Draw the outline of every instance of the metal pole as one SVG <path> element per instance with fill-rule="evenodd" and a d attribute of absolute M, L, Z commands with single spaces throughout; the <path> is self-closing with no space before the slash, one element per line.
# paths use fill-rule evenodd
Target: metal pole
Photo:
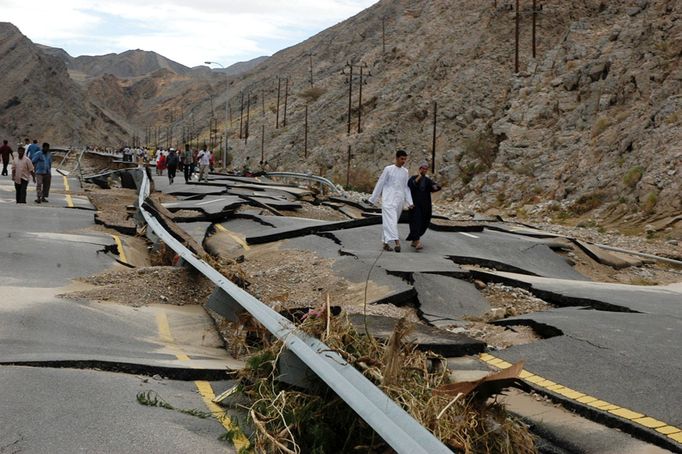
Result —
<path fill-rule="evenodd" d="M 240 127 L 239 135 L 239 139 L 243 139 L 243 132 L 242 134 L 243 128 L 243 118 L 244 104 L 244 100 L 243 91 L 241 92 L 240 111 L 240 123 L 239 127 Z"/>
<path fill-rule="evenodd" d="M 314 86 L 313 73 L 313 72 L 312 53 L 309 53 L 309 63 L 310 81 L 310 86 L 312 87 Z"/>
<path fill-rule="evenodd" d="M 264 142 L 265 130 L 265 126 L 266 125 L 262 124 L 261 131 L 261 166 L 264 166 Z"/>
<path fill-rule="evenodd" d="M 435 165 L 436 143 L 437 120 L 437 102 L 434 102 L 434 109 L 433 126 L 432 149 L 432 158 L 431 156 L 432 164 L 432 174 L 435 174 Z"/>
<path fill-rule="evenodd" d="M 281 79 L 278 75 L 277 79 L 278 81 L 277 96 L 277 100 L 276 121 L 276 129 L 280 128 L 279 127 L 279 119 L 280 101 L 281 83 Z"/>
<path fill-rule="evenodd" d="M 350 180 L 351 160 L 351 146 L 349 143 L 348 147 L 347 162 L 347 173 L 346 184 L 346 188 L 350 188 Z"/>
<path fill-rule="evenodd" d="M 537 0 L 533 0 L 533 58 L 535 58 L 535 21 L 537 16 L 537 12 L 535 11 L 536 1 Z"/>
<path fill-rule="evenodd" d="M 362 97 L 363 75 L 363 68 L 361 65 L 360 70 L 360 76 L 359 97 L 358 118 L 358 125 L 357 132 L 360 133 L 362 132 L 361 128 L 362 110 Z"/>
<path fill-rule="evenodd" d="M 247 142 L 249 135 L 249 130 L 250 110 L 250 91 L 247 95 L 247 111 L 245 127 L 244 138 L 245 144 L 247 144 Z"/>
<path fill-rule="evenodd" d="M 285 81 L 285 99 L 284 104 L 283 123 L 283 127 L 286 127 L 287 112 L 288 98 L 288 87 L 289 77 L 287 77 Z"/>
<path fill-rule="evenodd" d="M 353 72 L 353 66 L 349 64 L 350 69 L 349 84 L 349 90 L 348 109 L 347 132 L 348 135 L 350 135 L 351 129 L 351 112 L 352 106 L 351 102 L 352 98 L 352 94 Z"/>
<path fill-rule="evenodd" d="M 519 73 L 519 33 L 520 19 L 519 4 L 519 0 L 516 0 L 515 26 L 515 73 Z"/>
<path fill-rule="evenodd" d="M 305 107 L 305 118 L 304 139 L 304 158 L 307 158 L 308 152 L 307 154 L 308 146 L 308 104 L 306 104 Z"/>

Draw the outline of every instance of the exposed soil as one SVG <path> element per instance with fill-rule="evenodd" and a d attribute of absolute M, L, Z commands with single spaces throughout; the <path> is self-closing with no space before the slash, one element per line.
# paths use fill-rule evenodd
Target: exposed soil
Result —
<path fill-rule="evenodd" d="M 202 304 L 208 299 L 214 288 L 213 284 L 201 274 L 189 268 L 161 266 L 110 271 L 77 279 L 77 281 L 90 286 L 90 288 L 80 289 L 59 295 L 65 298 L 117 303 L 137 307 L 149 304 L 171 304 L 180 306 L 190 304 Z"/>
<path fill-rule="evenodd" d="M 97 208 L 99 219 L 109 225 L 114 225 L 134 228 L 135 224 L 132 218 L 132 213 L 126 207 L 134 204 L 137 199 L 137 195 L 134 190 L 121 188 L 103 189 L 97 188 L 89 191 L 88 196 L 91 202 Z"/>
<path fill-rule="evenodd" d="M 316 205 L 304 202 L 302 202 L 302 208 L 294 211 L 280 210 L 280 213 L 288 217 L 292 217 L 314 219 L 328 221 L 340 221 L 349 220 L 349 218 L 331 207 L 323 205 Z"/>
<path fill-rule="evenodd" d="M 247 291 L 276 310 L 321 306 L 326 303 L 327 294 L 331 305 L 341 307 L 349 313 L 361 313 L 365 310 L 364 303 L 365 283 L 353 283 L 336 275 L 332 269 L 332 260 L 320 258 L 311 251 L 289 250 L 279 250 L 276 245 L 264 245 L 250 251 L 243 262 L 228 266 L 228 271 L 239 275 L 244 274 L 248 283 Z M 412 320 L 417 320 L 416 311 L 412 308 L 400 308 L 390 304 L 367 305 L 366 310 L 368 314 L 395 317 L 406 316 Z M 367 291 L 367 297 L 370 301 L 373 296 L 383 294 L 384 290 L 370 282 Z"/>

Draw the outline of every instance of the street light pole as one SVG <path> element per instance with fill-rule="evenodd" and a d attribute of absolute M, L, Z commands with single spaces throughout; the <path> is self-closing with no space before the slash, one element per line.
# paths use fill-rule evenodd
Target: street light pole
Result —
<path fill-rule="evenodd" d="M 223 171 L 226 172 L 226 162 L 227 154 L 229 149 L 228 144 L 228 131 L 229 125 L 228 112 L 229 90 L 229 78 L 227 72 L 225 72 L 226 83 L 226 87 L 225 116 L 225 146 L 222 158 Z M 220 63 L 211 61 L 205 61 L 205 64 L 209 65 L 214 64 L 219 66 L 225 70 L 225 66 Z"/>

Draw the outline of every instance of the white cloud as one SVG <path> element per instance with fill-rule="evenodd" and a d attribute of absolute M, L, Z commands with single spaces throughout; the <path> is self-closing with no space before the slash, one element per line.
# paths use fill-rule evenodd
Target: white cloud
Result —
<path fill-rule="evenodd" d="M 0 0 L 0 6 L 5 20 L 12 22 L 34 42 L 63 48 L 76 57 L 81 54 L 96 55 L 139 48 L 154 51 L 188 66 L 200 65 L 207 60 L 218 61 L 226 65 L 274 52 L 291 45 L 357 13 L 377 0 L 233 0 L 229 1 L 211 0 L 161 0 L 152 4 L 131 0 L 62 0 L 58 2 L 41 0 Z"/>

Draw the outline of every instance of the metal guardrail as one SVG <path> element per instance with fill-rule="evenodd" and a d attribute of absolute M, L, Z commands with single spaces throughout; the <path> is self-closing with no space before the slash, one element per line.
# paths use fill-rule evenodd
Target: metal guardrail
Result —
<path fill-rule="evenodd" d="M 326 178 L 320 176 L 309 174 L 290 172 L 266 172 L 265 176 L 283 177 L 303 179 L 317 182 L 329 187 L 335 192 L 343 194 L 345 193 L 337 187 L 332 181 Z"/>
<path fill-rule="evenodd" d="M 297 329 L 294 324 L 236 285 L 186 248 L 165 230 L 157 219 L 142 207 L 149 194 L 149 180 L 144 170 L 144 175 L 138 198 L 140 212 L 151 229 L 162 241 L 186 261 L 229 295 L 275 336 L 286 344 L 288 349 L 295 354 L 335 392 L 397 452 L 408 454 L 422 454 L 452 453 L 445 445 L 357 370 L 345 361 L 342 356 L 317 339 Z"/>

